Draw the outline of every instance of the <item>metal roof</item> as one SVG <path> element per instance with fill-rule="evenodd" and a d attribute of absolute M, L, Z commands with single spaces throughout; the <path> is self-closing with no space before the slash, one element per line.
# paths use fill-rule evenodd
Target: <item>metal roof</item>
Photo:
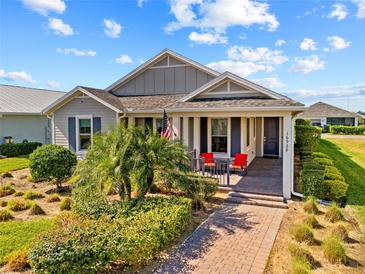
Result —
<path fill-rule="evenodd" d="M 18 86 L 4 85 L 0 84 L 0 114 L 41 114 L 43 109 L 61 97 L 66 93 L 64 92 L 42 89 L 23 87 Z"/>

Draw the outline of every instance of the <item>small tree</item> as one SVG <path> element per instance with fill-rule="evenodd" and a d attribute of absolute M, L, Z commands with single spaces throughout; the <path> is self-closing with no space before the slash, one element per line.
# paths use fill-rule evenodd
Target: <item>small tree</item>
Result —
<path fill-rule="evenodd" d="M 62 181 L 71 176 L 73 172 L 73 170 L 77 163 L 77 159 L 75 154 L 69 150 L 61 146 L 57 145 L 49 144 L 51 145 L 45 145 L 38 148 L 29 156 L 29 166 L 32 178 L 36 181 L 45 180 L 50 181 L 54 181 L 59 189 L 62 187 Z"/>

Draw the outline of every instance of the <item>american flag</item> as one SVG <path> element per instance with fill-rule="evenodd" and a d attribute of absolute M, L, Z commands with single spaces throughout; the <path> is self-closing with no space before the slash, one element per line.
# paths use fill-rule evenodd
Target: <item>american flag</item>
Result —
<path fill-rule="evenodd" d="M 162 125 L 161 137 L 164 137 L 169 139 L 171 135 L 172 131 L 171 125 L 166 112 L 164 109 Z"/>

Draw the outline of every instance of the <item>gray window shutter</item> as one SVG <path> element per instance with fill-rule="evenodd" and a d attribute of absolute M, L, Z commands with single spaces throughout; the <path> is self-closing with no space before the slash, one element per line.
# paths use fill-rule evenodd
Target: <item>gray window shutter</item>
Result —
<path fill-rule="evenodd" d="M 94 134 L 98 132 L 101 132 L 101 117 L 93 117 L 93 132 Z"/>
<path fill-rule="evenodd" d="M 75 151 L 76 151 L 76 121 L 75 117 L 69 117 L 68 120 L 68 136 L 69 146 L 70 150 Z"/>
<path fill-rule="evenodd" d="M 232 117 L 231 120 L 231 157 L 234 157 L 236 153 L 240 153 L 241 149 L 241 118 L 239 117 Z"/>

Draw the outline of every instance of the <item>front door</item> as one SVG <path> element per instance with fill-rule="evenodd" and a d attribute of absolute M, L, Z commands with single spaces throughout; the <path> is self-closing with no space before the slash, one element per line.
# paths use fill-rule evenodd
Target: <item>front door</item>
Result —
<path fill-rule="evenodd" d="M 278 156 L 279 154 L 279 117 L 265 117 L 264 120 L 264 156 Z"/>

